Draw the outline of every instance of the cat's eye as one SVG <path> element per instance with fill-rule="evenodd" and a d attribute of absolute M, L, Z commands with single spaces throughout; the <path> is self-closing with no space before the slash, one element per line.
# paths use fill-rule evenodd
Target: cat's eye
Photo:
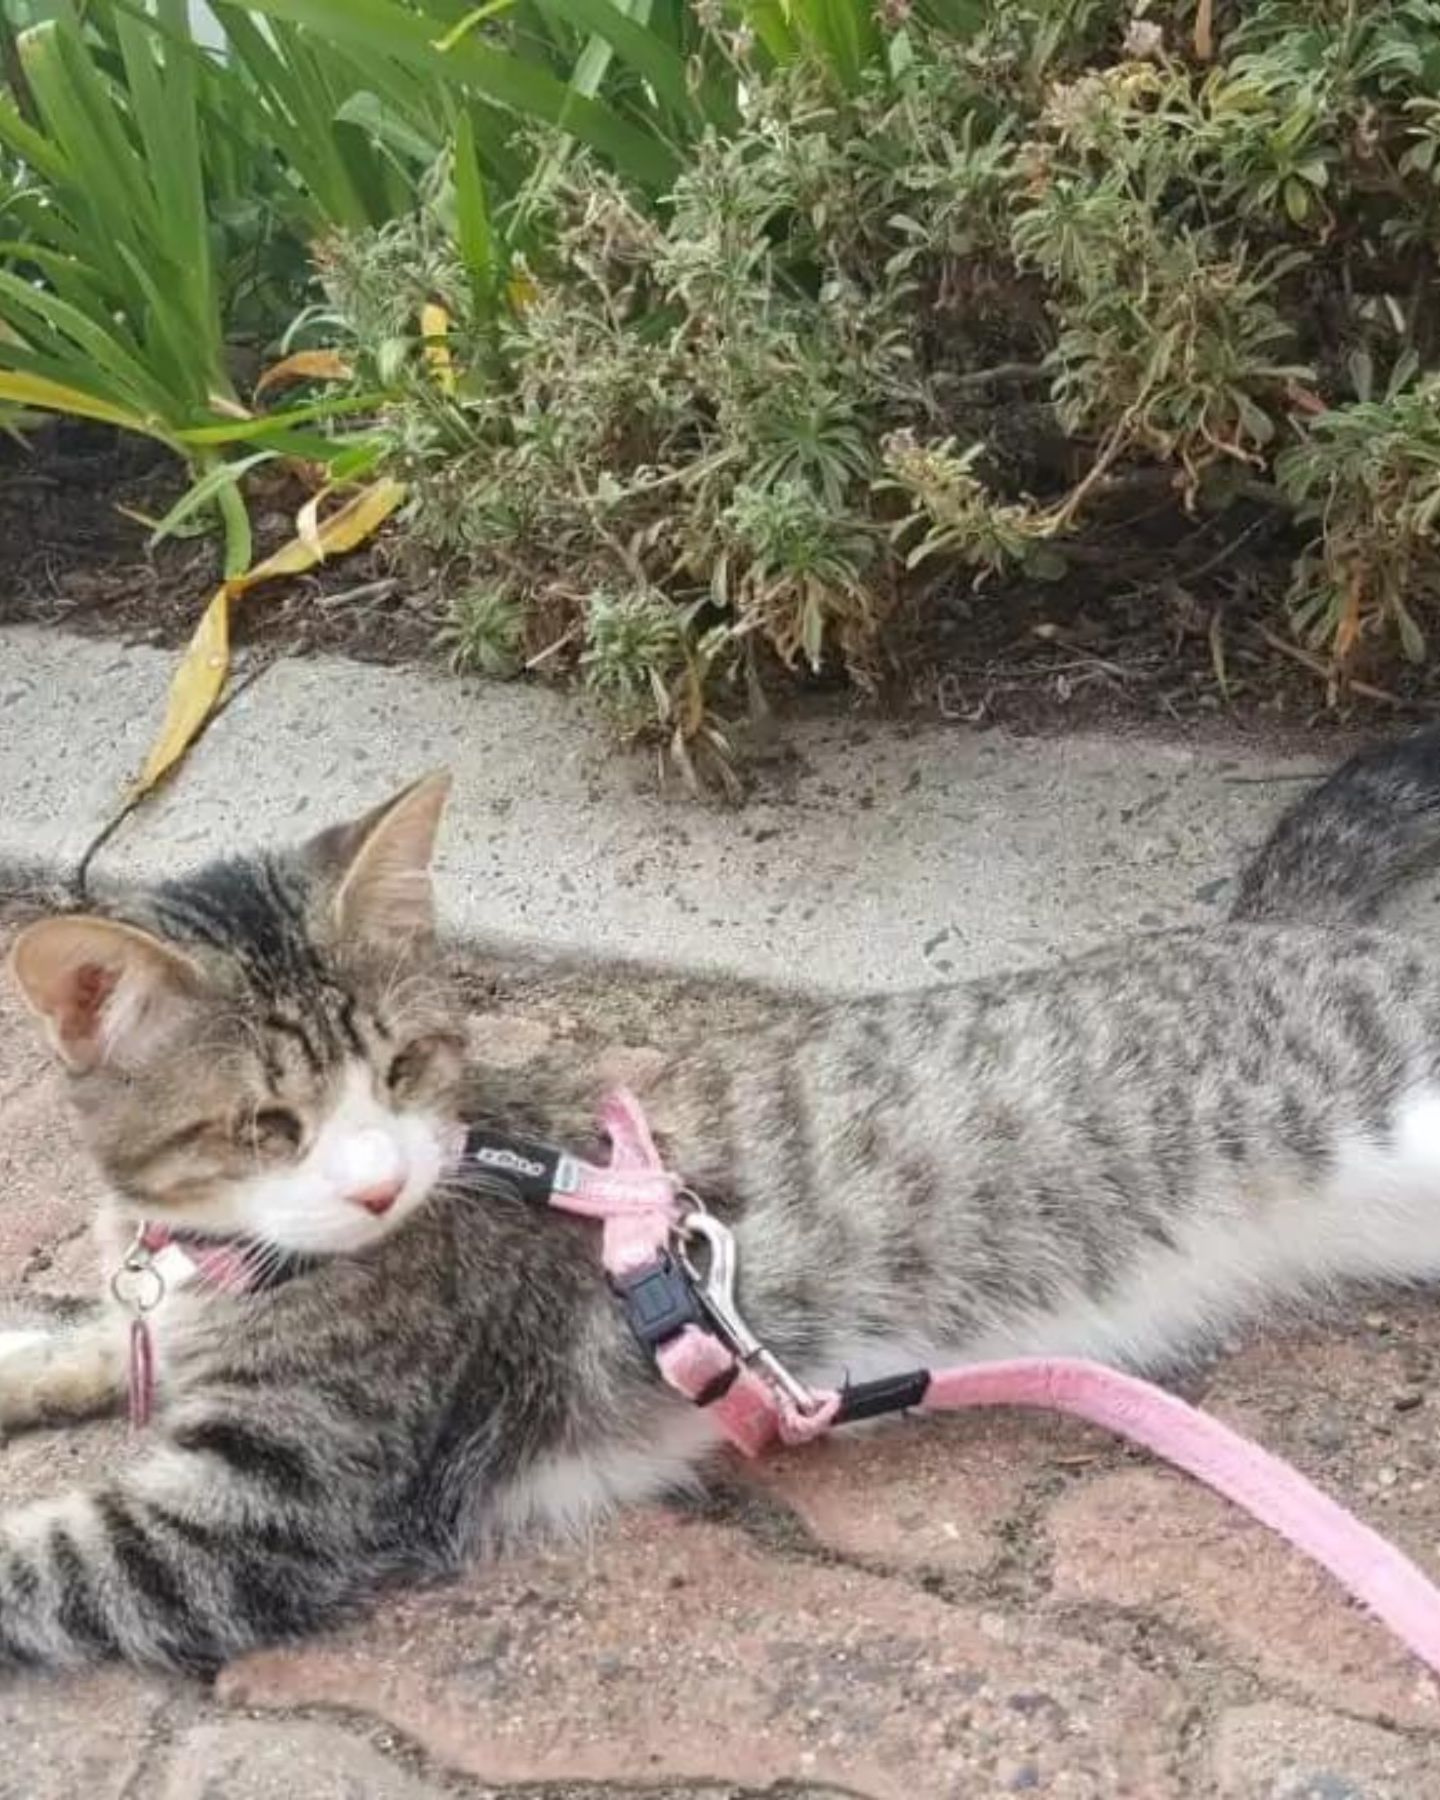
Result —
<path fill-rule="evenodd" d="M 266 1107 L 256 1111 L 250 1121 L 248 1134 L 257 1147 L 277 1153 L 298 1150 L 303 1138 L 303 1125 L 297 1114 L 285 1107 Z"/>
<path fill-rule="evenodd" d="M 416 1039 L 404 1047 L 393 1058 L 386 1073 L 386 1082 L 390 1092 L 395 1092 L 411 1084 L 422 1076 L 435 1058 L 454 1046 L 454 1040 L 442 1034 L 435 1034 Z"/>
<path fill-rule="evenodd" d="M 422 1073 L 434 1048 L 434 1039 L 419 1039 L 408 1045 L 394 1056 L 390 1063 L 386 1078 L 388 1088 L 393 1092 L 407 1085 Z"/>

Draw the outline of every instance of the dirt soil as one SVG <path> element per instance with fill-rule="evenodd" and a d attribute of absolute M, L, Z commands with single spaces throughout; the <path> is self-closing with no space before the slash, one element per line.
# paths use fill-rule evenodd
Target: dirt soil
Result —
<path fill-rule="evenodd" d="M 151 548 L 149 520 L 161 518 L 184 492 L 184 482 L 174 460 L 159 445 L 64 421 L 32 439 L 28 450 L 0 438 L 0 623 L 38 622 L 84 634 L 177 648 L 187 641 L 221 575 L 220 545 L 214 533 L 168 540 Z M 235 643 L 266 653 L 342 654 L 377 663 L 413 662 L 438 656 L 433 642 L 445 615 L 428 570 L 411 566 L 400 572 L 397 544 L 386 538 L 303 577 L 257 589 L 235 610 Z M 295 512 L 306 496 L 297 486 L 250 490 L 257 561 L 293 536 Z"/>
<path fill-rule="evenodd" d="M 1142 479 L 1139 494 L 1097 519 L 1061 583 L 1017 581 L 977 591 L 948 581 L 920 599 L 883 704 L 1030 735 L 1096 728 L 1308 732 L 1340 737 L 1433 716 L 1440 708 L 1440 660 L 1419 669 L 1378 648 L 1356 668 L 1345 692 L 1332 692 L 1320 658 L 1290 638 L 1281 597 L 1295 543 L 1266 515 L 1207 521 L 1185 519 L 1165 493 L 1149 494 Z M 175 462 L 159 447 L 84 424 L 57 422 L 23 448 L 0 439 L 0 623 L 41 622 L 81 633 L 165 646 L 184 644 L 219 578 L 219 550 L 213 534 L 150 544 L 146 520 L 161 517 L 183 490 Z M 444 663 L 436 638 L 446 620 L 445 574 L 388 533 L 362 551 L 301 578 L 257 590 L 236 610 L 235 645 L 257 655 L 334 653 L 376 663 Z M 292 536 L 300 491 L 281 485 L 251 494 L 258 557 Z M 853 702 L 854 690 L 836 679 L 804 688 L 776 669 L 767 682 L 777 703 Z"/>

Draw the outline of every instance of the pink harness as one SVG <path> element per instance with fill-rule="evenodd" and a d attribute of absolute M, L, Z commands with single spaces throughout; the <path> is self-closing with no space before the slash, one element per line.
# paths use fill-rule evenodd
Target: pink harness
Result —
<path fill-rule="evenodd" d="M 567 1183 L 549 1194 L 550 1205 L 603 1223 L 602 1262 L 665 1381 L 687 1399 L 708 1409 L 729 1441 L 751 1458 L 777 1440 L 795 1444 L 819 1436 L 836 1424 L 898 1410 L 939 1412 L 984 1405 L 1059 1410 L 1127 1438 L 1213 1488 L 1319 1563 L 1433 1670 L 1440 1675 L 1440 1593 L 1409 1559 L 1280 1459 L 1162 1389 L 1099 1364 L 1073 1359 L 1026 1359 L 904 1374 L 840 1391 L 809 1392 L 753 1337 L 734 1305 L 733 1239 L 663 1167 L 639 1103 L 623 1091 L 607 1098 L 600 1120 L 613 1149 L 605 1169 L 567 1159 Z M 690 1261 L 690 1247 L 699 1239 L 710 1254 L 703 1274 Z"/>

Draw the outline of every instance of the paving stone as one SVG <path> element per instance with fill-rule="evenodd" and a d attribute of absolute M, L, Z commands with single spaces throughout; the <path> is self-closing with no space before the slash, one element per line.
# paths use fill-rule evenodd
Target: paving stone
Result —
<path fill-rule="evenodd" d="M 984 1569 L 1002 1549 L 1002 1530 L 1034 1482 L 1070 1461 L 1105 1454 L 1110 1441 L 1077 1425 L 1040 1416 L 979 1414 L 947 1420 L 908 1418 L 879 1430 L 833 1439 L 759 1463 L 753 1479 L 788 1504 L 815 1538 L 833 1551 L 901 1569 L 969 1573 Z"/>
<path fill-rule="evenodd" d="M 366 1628 L 319 1644 L 245 1659 L 220 1676 L 219 1697 L 247 1705 L 356 1707 L 406 1730 L 436 1759 L 489 1782 L 622 1781 L 634 1784 L 722 1779 L 753 1788 L 784 1780 L 827 1783 L 879 1800 L 1039 1792 L 1058 1800 L 1167 1800 L 1178 1793 L 1172 1759 L 1184 1709 L 1175 1690 L 1117 1654 L 993 1614 L 950 1605 L 905 1584 L 842 1568 L 764 1555 L 733 1529 L 650 1511 L 619 1522 L 588 1550 L 554 1551 L 478 1572 L 459 1589 L 400 1598 Z"/>
<path fill-rule="evenodd" d="M 496 1012 L 477 1015 L 470 1022 L 470 1038 L 477 1052 L 489 1066 L 501 1068 L 521 1067 L 535 1059 L 551 1042 L 554 1034 L 548 1023 L 531 1017 L 508 1015 Z"/>
<path fill-rule="evenodd" d="M 328 1800 L 440 1800 L 444 1790 L 404 1769 L 346 1730 L 331 1724 L 299 1720 L 280 1723 L 239 1721 L 202 1725 L 189 1732 L 173 1751 L 155 1800 Z"/>
<path fill-rule="evenodd" d="M 1220 1652 L 1323 1703 L 1371 1718 L 1392 1718 L 1413 1726 L 1440 1730 L 1440 1694 L 1435 1679 L 1384 1629 L 1353 1604 L 1327 1573 L 1209 1491 L 1167 1471 L 1145 1468 L 1103 1475 L 1056 1502 L 1046 1522 L 1054 1550 L 1053 1599 L 1060 1602 L 1099 1601 L 1121 1607 L 1154 1610 L 1170 1621 L 1202 1631 Z"/>
<path fill-rule="evenodd" d="M 24 1290 L 26 1294 L 57 1300 L 92 1302 L 100 1295 L 102 1287 L 97 1244 L 94 1233 L 86 1226 L 69 1237 L 46 1243 L 35 1250 L 29 1258 Z"/>
<path fill-rule="evenodd" d="M 1352 1305 L 1349 1331 L 1319 1327 L 1263 1338 L 1220 1366 L 1207 1394 L 1206 1406 L 1288 1459 L 1327 1489 L 1362 1511 L 1366 1519 L 1432 1572 L 1440 1573 L 1440 1519 L 1434 1499 L 1440 1488 L 1440 1432 L 1437 1428 L 1436 1376 L 1440 1374 L 1440 1308 L 1433 1294 L 1404 1300 L 1388 1294 L 1378 1306 L 1373 1295 L 1360 1306 Z"/>
<path fill-rule="evenodd" d="M 1440 1794 L 1440 1745 L 1337 1715 L 1281 1704 L 1262 1704 L 1226 1711 L 1215 1729 L 1203 1792 L 1217 1800 L 1435 1800 Z"/>
<path fill-rule="evenodd" d="M 10 937 L 0 932 L 0 1109 L 0 1283 L 16 1281 L 33 1254 L 73 1234 L 93 1216 L 98 1194 L 98 1181 L 78 1146 L 75 1127 L 64 1098 L 60 1076 L 40 1044 L 34 1024 L 16 998 L 4 966 Z"/>
<path fill-rule="evenodd" d="M 26 1431 L 0 1443 L 0 1493 L 6 1508 L 93 1483 L 114 1471 L 118 1463 L 135 1448 L 125 1423 L 118 1420 Z"/>
<path fill-rule="evenodd" d="M 32 1017 L 20 998 L 14 983 L 6 975 L 0 974 L 0 1105 L 31 1086 L 46 1070 L 49 1060 Z M 14 933 L 0 928 L 0 971 L 3 971 Z"/>
<path fill-rule="evenodd" d="M 117 1670 L 68 1677 L 7 1677 L 0 1686 L 0 1800 L 120 1800 L 132 1792 L 151 1719 L 172 1690 L 165 1683 Z"/>
<path fill-rule="evenodd" d="M 136 772 L 161 715 L 173 658 L 161 652 L 31 628 L 0 628 L 0 881 L 11 872 L 69 872 L 116 810 L 124 790 Z"/>
<path fill-rule="evenodd" d="M 58 1077 L 48 1071 L 0 1104 L 0 1279 L 16 1280 L 35 1251 L 54 1245 L 75 1233 L 94 1216 L 98 1195 L 98 1180 L 77 1146 L 74 1126 L 63 1103 Z"/>

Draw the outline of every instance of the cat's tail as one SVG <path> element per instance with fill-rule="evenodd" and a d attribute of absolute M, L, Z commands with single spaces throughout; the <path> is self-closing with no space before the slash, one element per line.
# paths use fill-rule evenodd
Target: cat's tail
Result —
<path fill-rule="evenodd" d="M 1359 922 L 1373 917 L 1391 893 L 1440 860 L 1440 726 L 1430 726 L 1400 742 L 1355 756 L 1283 813 L 1267 841 L 1241 872 L 1230 917 L 1238 921 L 1290 920 Z"/>

